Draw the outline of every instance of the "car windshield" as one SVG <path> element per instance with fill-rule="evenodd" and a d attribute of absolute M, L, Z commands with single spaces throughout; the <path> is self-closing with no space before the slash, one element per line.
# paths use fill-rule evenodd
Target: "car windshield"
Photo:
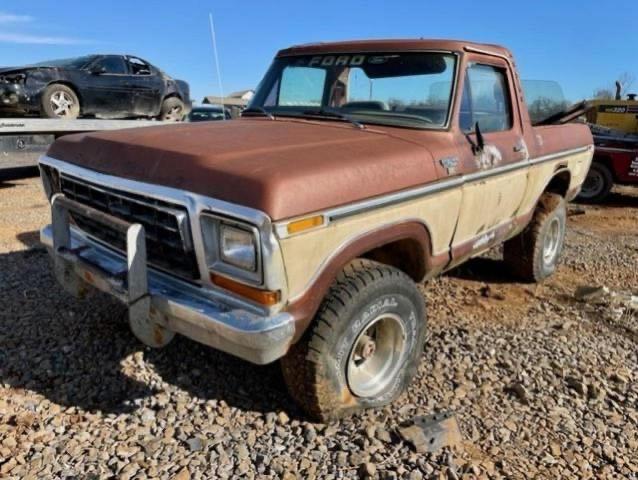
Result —
<path fill-rule="evenodd" d="M 50 60 L 37 63 L 32 65 L 38 67 L 57 67 L 75 69 L 80 69 L 86 66 L 93 61 L 97 57 L 94 55 L 90 55 L 86 56 L 72 58 L 51 60 Z"/>
<path fill-rule="evenodd" d="M 289 116 L 324 117 L 358 122 L 420 128 L 443 128 L 448 121 L 456 67 L 456 56 L 448 53 L 429 52 L 413 53 L 382 53 L 371 53 L 280 57 L 276 59 L 258 88 L 248 110 L 254 115 L 262 109 L 274 115 Z"/>
<path fill-rule="evenodd" d="M 223 120 L 225 117 L 223 111 L 220 109 L 208 109 L 194 108 L 189 115 L 189 120 L 192 122 L 202 121 L 217 120 Z"/>

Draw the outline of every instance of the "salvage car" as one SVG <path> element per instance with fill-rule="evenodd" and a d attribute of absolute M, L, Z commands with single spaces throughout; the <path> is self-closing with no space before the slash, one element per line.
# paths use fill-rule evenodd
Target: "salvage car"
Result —
<path fill-rule="evenodd" d="M 129 55 L 88 55 L 74 58 L 47 61 L 23 67 L 10 67 L 0 68 L 0 113 L 16 115 L 38 114 L 47 118 L 71 119 L 90 116 L 109 119 L 143 117 L 180 122 L 189 111 L 191 102 L 188 83 L 180 80 L 175 80 L 143 59 Z"/>
<path fill-rule="evenodd" d="M 230 112 L 228 110 L 221 107 L 210 105 L 202 105 L 193 107 L 191 111 L 185 119 L 185 121 L 192 122 L 211 121 L 228 120 L 232 119 Z"/>
<path fill-rule="evenodd" d="M 178 333 L 260 365 L 280 360 L 291 396 L 313 417 L 325 421 L 365 408 L 388 404 L 404 391 L 417 371 L 426 336 L 426 305 L 417 284 L 504 243 L 504 262 L 524 281 L 541 282 L 556 270 L 565 238 L 566 202 L 577 196 L 593 156 L 592 135 L 585 124 L 531 126 L 512 54 L 503 47 L 477 43 L 418 39 L 325 43 L 292 47 L 279 52 L 243 116 L 237 120 L 67 136 L 57 141 L 40 161 L 41 175 L 52 209 L 52 223 L 41 230 L 41 240 L 53 255 L 56 277 L 67 290 L 80 298 L 100 289 L 128 304 L 128 321 L 134 334 L 148 346 L 162 347 Z"/>

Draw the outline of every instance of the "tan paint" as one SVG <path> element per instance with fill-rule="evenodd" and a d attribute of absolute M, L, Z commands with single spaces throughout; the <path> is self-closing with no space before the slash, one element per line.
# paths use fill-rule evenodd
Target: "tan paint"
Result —
<path fill-rule="evenodd" d="M 522 169 L 467 184 L 462 187 L 463 193 L 463 201 L 456 233 L 453 240 L 453 246 L 457 246 L 470 240 L 514 217 L 522 202 L 527 182 L 527 169 Z"/>
<path fill-rule="evenodd" d="M 559 164 L 566 164 L 572 175 L 570 188 L 581 184 L 586 174 L 592 156 L 592 152 L 584 152 L 503 174 L 495 177 L 466 184 L 462 187 L 426 196 L 399 204 L 367 212 L 330 223 L 326 226 L 280 240 L 283 257 L 285 263 L 290 295 L 289 299 L 293 301 L 310 288 L 321 270 L 343 246 L 366 234 L 382 227 L 409 221 L 421 221 L 431 234 L 433 255 L 447 253 L 451 246 L 455 247 L 475 240 L 475 251 L 482 251 L 485 243 L 493 244 L 494 238 L 485 238 L 486 242 L 481 242 L 481 236 L 494 232 L 496 227 L 532 211 Z"/>
<path fill-rule="evenodd" d="M 521 205 L 520 212 L 525 213 L 535 208 L 536 202 L 554 175 L 556 168 L 562 164 L 566 165 L 571 177 L 569 190 L 582 185 L 590 166 L 593 154 L 593 150 L 575 154 L 571 156 L 531 166 L 528 170 L 529 178 L 524 198 Z"/>
<path fill-rule="evenodd" d="M 293 236 L 280 241 L 284 261 L 287 273 L 290 299 L 293 300 L 311 286 L 314 279 L 323 265 L 344 245 L 357 238 L 382 226 L 417 220 L 423 221 L 431 235 L 433 255 L 448 251 L 458 215 L 462 193 L 461 189 L 453 189 L 396 205 L 374 210 L 333 222 L 326 227 Z"/>

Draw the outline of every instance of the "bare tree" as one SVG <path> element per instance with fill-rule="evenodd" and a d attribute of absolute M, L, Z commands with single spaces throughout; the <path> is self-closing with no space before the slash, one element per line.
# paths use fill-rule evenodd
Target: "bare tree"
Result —
<path fill-rule="evenodd" d="M 532 123 L 536 124 L 558 113 L 566 110 L 569 106 L 569 102 L 562 100 L 557 100 L 546 97 L 539 97 L 528 106 L 528 110 Z"/>
<path fill-rule="evenodd" d="M 600 88 L 598 88 L 594 91 L 593 96 L 594 99 L 606 100 L 610 100 L 614 99 L 615 96 L 612 90 L 608 88 L 604 87 Z"/>
<path fill-rule="evenodd" d="M 631 93 L 631 89 L 636 80 L 636 76 L 629 72 L 624 72 L 619 75 L 617 80 L 615 83 L 620 85 L 620 94 L 621 98 L 626 98 L 627 93 Z M 594 91 L 593 96 L 595 99 L 612 100 L 616 97 L 616 87 L 608 87 L 607 86 L 598 88 Z"/>
<path fill-rule="evenodd" d="M 626 71 L 619 75 L 618 80 L 621 86 L 621 94 L 624 98 L 628 93 L 631 93 L 631 89 L 636 79 L 635 75 L 631 73 Z"/>

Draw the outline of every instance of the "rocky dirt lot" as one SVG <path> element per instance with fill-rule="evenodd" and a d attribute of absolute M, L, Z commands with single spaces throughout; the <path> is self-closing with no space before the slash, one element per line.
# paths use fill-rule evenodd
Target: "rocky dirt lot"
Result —
<path fill-rule="evenodd" d="M 65 295 L 52 279 L 46 254 L 37 243 L 37 229 L 48 220 L 49 214 L 36 178 L 0 183 L 0 478 L 194 478 L 445 478 L 638 478 L 638 320 L 635 313 L 608 294 L 599 299 L 577 300 L 574 292 L 581 286 L 605 285 L 612 292 L 638 291 L 638 190 L 618 190 L 606 205 L 585 207 L 584 214 L 571 215 L 563 264 L 554 278 L 539 286 L 516 283 L 499 264 L 497 251 L 422 287 L 429 306 L 429 338 L 416 381 L 406 394 L 392 406 L 329 425 L 310 424 L 288 397 L 277 365 L 258 368 L 180 337 L 162 351 L 145 349 L 133 338 L 124 322 L 122 308 L 103 296 L 79 303 Z M 417 453 L 398 436 L 398 426 L 412 417 L 439 411 L 453 411 L 463 434 L 464 443 L 432 454 Z"/>

